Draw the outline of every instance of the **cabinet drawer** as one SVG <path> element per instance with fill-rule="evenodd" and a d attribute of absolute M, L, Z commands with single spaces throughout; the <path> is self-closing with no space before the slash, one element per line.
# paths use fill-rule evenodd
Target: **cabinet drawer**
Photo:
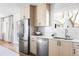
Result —
<path fill-rule="evenodd" d="M 73 43 L 74 48 L 78 48 L 79 50 L 79 43 Z"/>

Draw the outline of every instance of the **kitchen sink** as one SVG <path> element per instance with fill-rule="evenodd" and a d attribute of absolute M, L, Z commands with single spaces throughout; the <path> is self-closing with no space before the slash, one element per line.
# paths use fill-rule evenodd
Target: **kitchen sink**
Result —
<path fill-rule="evenodd" d="M 56 39 L 61 39 L 70 40 L 74 40 L 72 38 L 68 38 L 64 37 L 66 38 L 58 37 L 53 37 Z"/>
<path fill-rule="evenodd" d="M 74 40 L 70 38 L 69 39 L 65 38 L 65 40 Z"/>

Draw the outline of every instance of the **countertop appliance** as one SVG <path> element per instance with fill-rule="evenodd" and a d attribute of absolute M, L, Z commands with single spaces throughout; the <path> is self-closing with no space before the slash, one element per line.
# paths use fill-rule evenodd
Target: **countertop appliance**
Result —
<path fill-rule="evenodd" d="M 48 39 L 44 38 L 38 38 L 37 43 L 37 55 L 40 56 L 48 56 Z"/>
<path fill-rule="evenodd" d="M 29 54 L 30 50 L 30 19 L 26 19 L 25 16 L 23 20 L 20 20 L 19 33 L 19 51 L 25 53 Z"/>
<path fill-rule="evenodd" d="M 37 31 L 37 33 L 36 31 L 34 35 L 35 35 L 39 36 L 43 34 L 41 32 Z"/>

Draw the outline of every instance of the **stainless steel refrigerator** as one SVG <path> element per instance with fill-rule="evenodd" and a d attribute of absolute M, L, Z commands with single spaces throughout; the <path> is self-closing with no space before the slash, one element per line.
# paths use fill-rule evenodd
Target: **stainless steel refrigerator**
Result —
<path fill-rule="evenodd" d="M 19 51 L 26 54 L 29 54 L 30 48 L 30 19 L 24 17 L 21 21 L 20 19 L 19 32 Z"/>

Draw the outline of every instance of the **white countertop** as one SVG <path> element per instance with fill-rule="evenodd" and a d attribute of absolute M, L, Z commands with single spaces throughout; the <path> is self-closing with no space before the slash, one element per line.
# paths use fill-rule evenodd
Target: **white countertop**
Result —
<path fill-rule="evenodd" d="M 79 42 L 79 40 L 78 39 L 68 40 L 63 39 L 55 38 L 51 36 L 41 36 L 31 35 L 31 37 L 43 38 L 53 39 L 56 40 L 54 39 L 59 40 L 68 41 L 75 42 Z"/>
<path fill-rule="evenodd" d="M 52 36 L 42 36 L 30 35 L 33 37 L 44 38 L 54 39 L 53 38 Z"/>

